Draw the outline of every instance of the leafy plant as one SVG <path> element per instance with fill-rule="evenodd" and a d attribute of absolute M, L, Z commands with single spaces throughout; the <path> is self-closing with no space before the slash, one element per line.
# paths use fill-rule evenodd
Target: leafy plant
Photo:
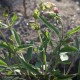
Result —
<path fill-rule="evenodd" d="M 39 44 L 36 48 L 34 45 L 34 40 L 31 40 L 30 43 L 24 44 L 22 44 L 20 37 L 17 31 L 12 27 L 16 21 L 18 17 L 14 14 L 11 20 L 13 21 L 8 25 L 5 24 L 1 22 L 0 23 L 1 28 L 0 29 L 1 36 L 2 36 L 4 40 L 2 41 L 1 39 L 0 44 L 0 48 L 4 50 L 2 50 L 4 55 L 3 56 L 5 57 L 0 57 L 0 70 L 1 74 L 4 73 L 5 73 L 5 76 L 13 76 L 10 78 L 15 78 L 15 75 L 18 76 L 22 77 L 23 79 L 26 78 L 31 80 L 32 78 L 38 80 L 72 80 L 73 77 L 77 76 L 79 79 L 80 73 L 80 63 L 79 61 L 78 71 L 76 72 L 70 73 L 72 68 L 74 64 L 77 60 L 79 56 L 80 50 L 80 44 L 79 40 L 77 36 L 75 38 L 75 42 L 74 40 L 75 45 L 71 45 L 71 42 L 69 40 L 72 35 L 78 33 L 76 32 L 80 31 L 80 26 L 77 27 L 72 30 L 69 31 L 64 35 L 63 31 L 64 27 L 62 22 L 57 10 L 58 10 L 57 8 L 56 6 L 57 11 L 54 10 L 55 6 L 55 5 L 51 3 L 47 3 L 48 5 L 47 7 L 46 4 L 42 3 L 41 3 L 39 8 L 35 10 L 33 15 L 35 20 L 35 22 L 31 24 L 32 28 L 36 30 L 38 34 L 39 42 Z M 6 40 L 5 36 L 4 35 L 1 29 L 4 28 L 8 28 L 10 30 L 11 34 L 11 36 L 9 38 L 10 42 Z M 58 26 L 56 26 L 48 21 L 47 19 L 48 17 L 48 19 L 52 18 L 52 19 L 57 21 L 61 26 L 61 29 L 58 28 Z M 45 25 L 45 29 L 41 29 L 41 25 L 38 23 L 38 19 L 40 19 Z M 33 58 L 33 54 L 34 52 L 37 57 L 37 59 L 34 63 Z M 69 56 L 68 55 L 74 56 L 76 57 L 74 58 L 76 59 L 69 60 Z M 53 41 L 52 35 L 54 35 L 55 36 L 57 40 Z M 50 53 L 46 50 L 50 47 L 51 48 L 51 52 Z M 23 51 L 27 51 L 26 52 L 24 57 Z M 49 59 L 46 55 L 51 56 Z M 78 55 L 78 56 L 75 56 L 75 53 Z M 46 17 L 44 16 L 48 15 L 46 19 Z M 34 64 L 31 63 L 33 62 Z M 69 67 L 66 67 L 67 66 Z"/>

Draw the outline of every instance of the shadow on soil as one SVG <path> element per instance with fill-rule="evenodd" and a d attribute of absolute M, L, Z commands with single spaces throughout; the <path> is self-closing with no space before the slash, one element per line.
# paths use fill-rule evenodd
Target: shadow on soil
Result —
<path fill-rule="evenodd" d="M 79 3 L 79 7 L 80 5 L 80 0 L 73 0 L 71 1 L 78 2 Z"/>

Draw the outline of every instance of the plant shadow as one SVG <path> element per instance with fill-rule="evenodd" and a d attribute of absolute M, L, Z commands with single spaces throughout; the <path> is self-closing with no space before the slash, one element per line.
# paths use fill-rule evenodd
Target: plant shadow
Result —
<path fill-rule="evenodd" d="M 73 0 L 71 1 L 78 2 L 78 6 L 80 6 L 80 0 Z"/>

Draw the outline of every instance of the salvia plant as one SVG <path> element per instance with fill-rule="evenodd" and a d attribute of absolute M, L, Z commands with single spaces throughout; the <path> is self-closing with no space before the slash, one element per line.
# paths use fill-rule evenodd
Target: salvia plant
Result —
<path fill-rule="evenodd" d="M 1 56 L 0 59 L 0 79 L 3 80 L 23 80 L 23 79 L 30 80 L 73 80 L 74 76 L 78 80 L 80 79 L 80 63 L 78 60 L 79 60 L 80 54 L 80 43 L 79 38 L 77 35 L 78 32 L 80 32 L 80 26 L 78 26 L 70 30 L 65 33 L 64 32 L 64 26 L 62 22 L 61 18 L 59 15 L 59 11 L 55 4 L 48 2 L 44 3 L 42 2 L 34 11 L 33 16 L 35 21 L 29 25 L 35 30 L 36 30 L 38 37 L 39 40 L 38 41 L 39 44 L 36 46 L 34 46 L 35 41 L 34 40 L 30 40 L 29 43 L 27 43 L 23 44 L 21 41 L 20 36 L 16 30 L 12 27 L 15 23 L 18 18 L 16 14 L 13 15 L 11 19 L 11 22 L 7 25 L 4 23 L 0 21 L 0 33 L 3 40 L 0 40 L 0 47 L 3 54 L 2 58 Z M 7 41 L 3 32 L 2 33 L 2 29 L 8 29 L 11 33 L 11 35 L 9 37 L 9 41 Z M 76 72 L 72 71 L 73 66 L 75 66 L 76 61 L 78 61 L 77 67 L 77 68 L 75 67 L 76 68 Z M 71 36 L 74 35 L 75 33 L 75 39 L 73 40 L 71 40 Z M 34 62 L 33 54 L 34 55 L 36 55 L 36 61 Z M 45 29 L 41 29 L 41 25 L 44 24 Z M 48 49 L 49 47 L 51 48 L 51 52 L 49 53 Z M 48 20 L 51 20 L 52 18 L 52 21 L 57 21 L 52 23 Z M 23 51 L 26 51 L 25 55 L 24 57 Z M 55 40 L 53 40 L 53 35 L 55 36 Z M 60 27 L 57 25 L 58 23 L 60 26 Z M 73 42 L 73 44 L 70 43 Z M 72 58 L 70 57 L 73 56 Z"/>

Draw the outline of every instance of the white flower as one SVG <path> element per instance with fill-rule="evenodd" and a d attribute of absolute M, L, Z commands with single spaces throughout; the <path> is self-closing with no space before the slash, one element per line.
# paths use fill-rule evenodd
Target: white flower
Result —
<path fill-rule="evenodd" d="M 60 52 L 60 57 L 61 61 L 67 61 L 69 58 L 67 54 L 67 52 L 62 52 L 61 54 Z"/>

